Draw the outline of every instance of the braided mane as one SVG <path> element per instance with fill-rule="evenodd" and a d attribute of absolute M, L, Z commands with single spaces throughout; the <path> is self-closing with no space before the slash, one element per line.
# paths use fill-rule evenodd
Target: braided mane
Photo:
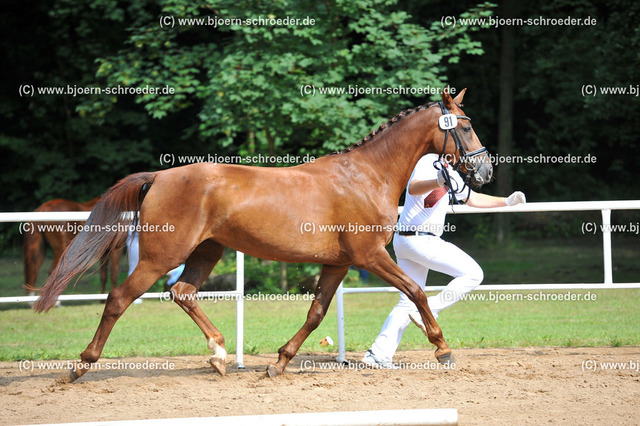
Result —
<path fill-rule="evenodd" d="M 373 139 L 377 135 L 394 124 L 398 122 L 403 118 L 407 116 L 411 115 L 420 111 L 431 107 L 437 104 L 437 102 L 431 102 L 412 108 L 410 108 L 400 112 L 393 117 L 386 123 L 382 124 L 375 130 L 374 130 L 357 143 L 343 150 L 331 153 L 331 155 L 337 155 L 349 152 L 353 150 L 362 146 Z"/>

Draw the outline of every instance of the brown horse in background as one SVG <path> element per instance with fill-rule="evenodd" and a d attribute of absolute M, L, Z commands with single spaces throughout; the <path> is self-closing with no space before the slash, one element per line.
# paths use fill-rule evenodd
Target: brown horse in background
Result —
<path fill-rule="evenodd" d="M 267 367 L 268 376 L 281 375 L 304 341 L 323 319 L 336 290 L 351 265 L 368 270 L 406 294 L 415 303 L 426 326 L 428 340 L 436 346 L 435 356 L 442 364 L 452 361 L 451 352 L 428 306 L 425 294 L 395 263 L 385 248 L 391 239 L 397 219 L 397 205 L 418 160 L 427 153 L 442 153 L 458 162 L 463 148 L 467 153 L 483 148 L 466 116 L 457 123 L 461 144 L 445 143 L 445 132 L 437 125 L 442 113 L 439 103 L 430 103 L 400 113 L 351 149 L 294 167 L 274 168 L 201 163 L 150 173 L 138 173 L 125 178 L 107 192 L 93 210 L 87 224 L 110 228 L 112 232 L 82 232 L 77 236 L 48 280 L 34 309 L 39 312 L 49 310 L 73 277 L 87 269 L 98 257 L 125 242 L 128 227 L 136 224 L 136 216 L 122 212 L 139 212 L 139 226 L 148 227 L 139 234 L 140 260 L 135 270 L 122 284 L 111 291 L 95 336 L 67 377 L 70 382 L 83 375 L 99 358 L 113 326 L 131 303 L 140 296 L 161 276 L 182 263 L 186 264 L 184 272 L 171 290 L 174 300 L 201 328 L 213 353 L 209 363 L 224 376 L 226 354 L 224 338 L 196 303 L 195 295 L 202 283 L 222 256 L 225 246 L 252 256 L 275 261 L 319 263 L 323 265 L 316 292 L 304 325 L 279 351 L 278 362 Z M 477 183 L 491 181 L 491 165 L 486 156 L 471 169 L 463 160 L 461 170 Z M 441 102 L 454 114 L 462 114 L 463 91 L 453 100 L 445 90 Z M 348 223 L 369 226 L 372 232 L 348 232 Z M 322 225 L 344 225 L 344 229 L 320 230 Z"/>
<path fill-rule="evenodd" d="M 77 234 L 76 229 L 84 222 L 65 221 L 67 222 L 42 222 L 37 225 L 31 223 L 30 232 L 25 233 L 23 245 L 24 275 L 25 281 L 24 288 L 33 293 L 36 289 L 36 283 L 39 272 L 45 257 L 47 244 L 53 249 L 53 259 L 49 274 L 55 269 L 64 251 L 70 244 Z M 35 211 L 44 212 L 91 211 L 101 197 L 97 197 L 85 203 L 80 203 L 63 199 L 56 199 L 48 201 L 39 206 Z M 110 264 L 111 284 L 111 289 L 116 288 L 120 257 L 123 250 L 115 250 L 102 258 L 100 271 L 101 285 L 101 293 L 104 293 Z M 50 227 L 42 232 L 38 229 L 40 224 Z M 54 229 L 54 225 L 65 228 L 58 230 Z"/>

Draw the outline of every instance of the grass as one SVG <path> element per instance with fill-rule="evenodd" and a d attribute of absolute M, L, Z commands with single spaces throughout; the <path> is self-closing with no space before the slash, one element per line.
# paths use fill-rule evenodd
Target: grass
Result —
<path fill-rule="evenodd" d="M 448 342 L 453 348 L 468 347 L 571 346 L 616 346 L 640 344 L 640 312 L 636 306 L 640 296 L 640 290 L 591 290 L 596 297 L 596 301 L 502 301 L 498 303 L 475 300 L 463 301 L 441 313 L 439 321 Z M 76 359 L 92 338 L 101 316 L 103 305 L 95 303 L 79 306 L 64 306 L 41 316 L 25 308 L 0 311 L 0 321 L 3 331 L 0 337 L 0 360 L 41 359 Z M 115 327 L 105 347 L 103 357 L 152 356 L 169 356 L 207 353 L 206 343 L 198 327 L 176 305 L 146 299 L 143 304 L 131 306 Z M 271 353 L 275 356 L 277 349 L 295 334 L 304 321 L 309 305 L 309 301 L 245 301 L 245 353 Z M 398 299 L 396 294 L 345 295 L 346 348 L 350 351 L 364 351 L 371 345 L 387 315 Z M 229 353 L 235 353 L 235 302 L 201 301 L 200 306 L 225 336 Z M 327 334 L 337 340 L 335 302 L 322 324 L 301 347 L 300 352 L 338 351 L 336 346 L 326 348 L 317 343 Z M 398 350 L 433 348 L 418 329 L 410 325 Z M 538 294 L 533 291 L 508 293 Z M 546 293 L 567 293 L 567 290 Z M 584 294 L 589 291 L 571 291 Z"/>

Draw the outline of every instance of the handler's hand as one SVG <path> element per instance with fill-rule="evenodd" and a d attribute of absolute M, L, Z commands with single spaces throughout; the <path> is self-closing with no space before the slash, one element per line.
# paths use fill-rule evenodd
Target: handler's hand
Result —
<path fill-rule="evenodd" d="M 523 192 L 517 191 L 513 193 L 507 198 L 506 198 L 505 202 L 507 206 L 514 206 L 518 204 L 525 204 L 526 202 L 526 198 Z"/>

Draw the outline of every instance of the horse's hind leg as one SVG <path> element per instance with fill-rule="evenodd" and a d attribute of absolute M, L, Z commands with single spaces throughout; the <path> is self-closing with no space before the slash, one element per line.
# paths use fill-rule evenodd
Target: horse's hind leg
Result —
<path fill-rule="evenodd" d="M 213 353 L 209 361 L 212 367 L 220 374 L 224 376 L 226 372 L 226 353 L 224 336 L 212 323 L 197 304 L 197 291 L 202 283 L 222 256 L 225 247 L 218 243 L 207 239 L 198 246 L 185 262 L 185 269 L 178 281 L 171 287 L 172 299 L 177 304 L 189 315 L 202 331 L 207 339 L 208 347 Z"/>
<path fill-rule="evenodd" d="M 395 263 L 383 247 L 374 257 L 374 261 L 364 267 L 401 291 L 405 293 L 408 297 L 416 306 L 426 327 L 425 332 L 429 341 L 437 347 L 435 355 L 439 362 L 443 364 L 454 363 L 452 352 L 444 338 L 442 332 L 431 311 L 428 305 L 426 296 L 418 284 L 413 281 L 409 276 L 405 274 L 399 266 Z"/>
<path fill-rule="evenodd" d="M 123 282 L 121 286 L 115 288 L 109 293 L 100 323 L 92 341 L 81 355 L 81 362 L 73 367 L 69 372 L 68 376 L 62 380 L 72 382 L 84 375 L 99 358 L 109 335 L 114 325 L 131 303 L 149 289 L 153 283 L 163 275 L 169 268 L 164 268 L 154 265 L 147 261 L 140 261 L 133 273 Z"/>
<path fill-rule="evenodd" d="M 26 233 L 25 235 L 23 249 L 25 286 L 29 291 L 29 295 L 35 295 L 35 288 L 38 274 L 45 257 L 45 249 L 46 249 L 44 237 L 40 232 L 35 231 L 32 233 Z M 34 302 L 30 302 L 31 306 Z"/>
<path fill-rule="evenodd" d="M 308 313 L 307 319 L 301 329 L 284 346 L 279 349 L 279 357 L 276 364 L 270 364 L 267 368 L 267 376 L 272 377 L 277 376 L 283 373 L 288 363 L 295 355 L 302 344 L 308 337 L 319 325 L 323 319 L 327 311 L 331 301 L 340 283 L 346 275 L 350 265 L 342 266 L 335 266 L 323 265 L 322 271 L 319 279 L 313 302 Z"/>

